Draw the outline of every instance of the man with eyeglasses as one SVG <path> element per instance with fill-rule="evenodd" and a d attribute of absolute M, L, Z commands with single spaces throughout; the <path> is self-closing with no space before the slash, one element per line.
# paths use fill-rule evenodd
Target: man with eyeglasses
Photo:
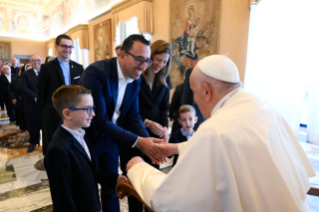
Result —
<path fill-rule="evenodd" d="M 61 121 L 61 119 L 57 112 L 53 107 L 52 98 L 53 93 L 62 85 L 78 85 L 83 72 L 84 71 L 83 66 L 69 59 L 71 55 L 74 47 L 73 44 L 73 40 L 69 36 L 62 34 L 64 35 L 59 35 L 56 39 L 55 47 L 57 54 L 57 58 L 47 63 L 42 65 L 39 75 L 37 87 L 37 102 L 43 106 L 43 111 L 42 115 L 43 123 L 43 154 L 45 154 L 48 144 L 51 140 L 54 133 L 58 126 Z"/>
<path fill-rule="evenodd" d="M 150 42 L 145 39 L 143 35 L 130 35 L 123 43 L 121 51 L 118 57 L 113 58 L 96 62 L 90 65 L 85 71 L 80 84 L 85 87 L 91 90 L 96 108 L 96 115 L 93 119 L 90 127 L 86 130 L 88 139 L 91 143 L 93 153 L 99 165 L 99 168 L 111 172 L 118 173 L 118 167 L 119 147 L 125 149 L 133 149 L 139 153 L 130 152 L 134 155 L 144 153 L 150 157 L 155 162 L 163 161 L 164 158 L 154 142 L 161 142 L 161 139 L 150 138 L 145 128 L 139 113 L 139 102 L 138 97 L 141 80 L 140 76 L 152 63 L 150 56 Z M 102 186 L 101 195 L 103 212 L 110 211 L 115 212 L 119 212 L 119 202 L 115 190 L 107 189 Z M 137 211 L 130 207 L 130 211 L 138 212 Z M 124 121 L 126 126 L 124 130 Z"/>
<path fill-rule="evenodd" d="M 32 153 L 37 145 L 39 145 L 40 134 L 41 126 L 41 113 L 42 109 L 41 105 L 37 104 L 36 92 L 37 88 L 38 76 L 42 62 L 42 58 L 38 55 L 32 55 L 30 59 L 30 63 L 32 68 L 26 71 L 21 73 L 21 77 L 20 82 L 21 92 L 23 96 L 23 114 L 25 118 L 27 126 L 27 129 L 30 135 L 30 144 L 27 150 L 27 153 Z"/>

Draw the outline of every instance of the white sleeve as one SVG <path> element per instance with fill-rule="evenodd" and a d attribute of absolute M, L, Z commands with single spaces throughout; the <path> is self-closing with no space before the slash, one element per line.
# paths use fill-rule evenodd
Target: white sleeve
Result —
<path fill-rule="evenodd" d="M 162 183 L 166 176 L 166 174 L 165 174 L 146 163 L 142 162 L 135 165 L 129 170 L 127 176 L 128 174 L 129 179 L 137 192 L 139 195 L 148 206 L 151 207 L 151 198 L 154 192 L 159 186 Z"/>

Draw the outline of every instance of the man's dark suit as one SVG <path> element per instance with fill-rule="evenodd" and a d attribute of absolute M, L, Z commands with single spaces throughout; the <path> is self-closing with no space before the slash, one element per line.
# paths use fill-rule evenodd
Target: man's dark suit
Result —
<path fill-rule="evenodd" d="M 10 99 L 8 91 L 9 82 L 7 78 L 4 74 L 1 74 L 0 79 L 0 85 L 1 95 L 3 99 L 6 106 L 7 113 L 10 118 L 10 122 L 14 122 L 15 120 L 14 111 L 13 113 L 14 108 L 11 100 Z"/>
<path fill-rule="evenodd" d="M 72 134 L 59 125 L 55 135 L 49 145 L 47 153 L 44 160 L 45 167 L 48 175 L 49 181 L 53 204 L 53 211 L 60 212 L 101 212 L 97 184 L 99 183 L 103 186 L 115 189 L 118 175 L 114 173 L 105 172 L 97 168 L 97 164 L 92 154 L 89 143 L 86 142 L 90 152 L 91 160 L 80 143 L 74 138 Z"/>
<path fill-rule="evenodd" d="M 34 145 L 39 143 L 41 124 L 41 116 L 42 106 L 36 103 L 36 91 L 37 87 L 38 77 L 35 72 L 34 69 L 29 69 L 21 74 L 21 90 L 23 97 L 24 95 L 23 102 L 23 111 L 26 119 L 27 125 L 27 130 L 29 131 L 30 135 L 30 143 Z"/>
<path fill-rule="evenodd" d="M 16 121 L 16 125 L 20 127 L 20 129 L 22 119 L 21 116 L 23 115 L 23 111 L 21 111 L 21 96 L 18 82 L 19 76 L 18 74 L 12 74 L 11 78 L 11 82 L 8 87 L 9 99 L 10 97 L 11 103 L 13 99 L 17 101 L 15 105 L 13 105 L 14 107 L 15 117 Z"/>
<path fill-rule="evenodd" d="M 115 110 L 118 94 L 118 81 L 117 58 L 111 58 L 113 59 L 98 61 L 87 67 L 79 84 L 91 90 L 96 108 L 95 116 L 90 127 L 86 131 L 92 146 L 93 153 L 101 169 L 117 173 L 118 169 L 118 146 L 127 149 L 131 148 L 134 144 L 139 136 L 148 137 L 148 133 L 145 129 L 139 113 L 139 101 L 138 96 L 140 88 L 141 79 L 136 80 L 128 84 L 125 93 L 123 101 L 120 109 L 121 113 L 115 125 L 112 121 L 112 118 Z M 118 199 L 114 190 L 106 190 L 102 185 L 102 190 L 101 194 L 103 211 L 119 211 L 119 206 Z M 124 116 L 128 124 L 128 130 L 124 130 L 122 127 Z"/>
<path fill-rule="evenodd" d="M 15 74 L 18 75 L 20 67 L 19 69 L 19 66 L 15 67 L 11 66 L 10 69 L 11 67 L 11 74 Z"/>
<path fill-rule="evenodd" d="M 53 106 L 52 99 L 53 94 L 60 86 L 65 85 L 64 75 L 58 59 L 56 59 L 48 63 L 42 65 L 40 71 L 38 78 L 37 91 L 37 102 L 43 106 L 43 113 L 42 113 L 44 121 L 43 134 L 43 153 L 45 154 L 46 149 L 48 144 L 52 138 L 55 131 L 61 121 L 60 117 Z M 70 73 L 71 85 L 78 85 L 81 77 L 83 73 L 83 66 L 71 60 L 70 61 Z"/>
<path fill-rule="evenodd" d="M 169 143 L 181 143 L 187 141 L 187 137 L 185 136 L 181 133 L 181 129 L 171 134 L 169 141 Z M 178 154 L 177 156 L 176 154 L 173 160 L 173 167 L 176 163 L 178 158 Z"/>

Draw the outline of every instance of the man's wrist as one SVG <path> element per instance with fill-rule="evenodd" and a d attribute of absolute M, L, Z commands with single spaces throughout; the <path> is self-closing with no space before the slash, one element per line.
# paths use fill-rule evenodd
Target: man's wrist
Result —
<path fill-rule="evenodd" d="M 145 128 L 149 128 L 150 124 L 152 121 L 147 119 L 145 119 L 144 124 Z"/>

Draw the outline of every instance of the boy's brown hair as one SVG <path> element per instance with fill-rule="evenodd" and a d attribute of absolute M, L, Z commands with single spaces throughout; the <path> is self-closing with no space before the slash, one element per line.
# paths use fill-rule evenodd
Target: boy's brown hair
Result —
<path fill-rule="evenodd" d="M 53 93 L 52 98 L 53 105 L 56 110 L 61 117 L 64 118 L 63 115 L 63 110 L 67 108 L 75 108 L 79 102 L 81 96 L 89 94 L 91 94 L 91 90 L 89 90 L 81 86 L 75 85 L 70 85 L 68 86 L 64 85 L 60 87 Z"/>
<path fill-rule="evenodd" d="M 180 118 L 180 114 L 189 112 L 193 113 L 194 116 L 196 116 L 196 112 L 193 106 L 185 104 L 186 105 L 183 105 L 179 108 L 178 113 L 178 118 Z"/>

